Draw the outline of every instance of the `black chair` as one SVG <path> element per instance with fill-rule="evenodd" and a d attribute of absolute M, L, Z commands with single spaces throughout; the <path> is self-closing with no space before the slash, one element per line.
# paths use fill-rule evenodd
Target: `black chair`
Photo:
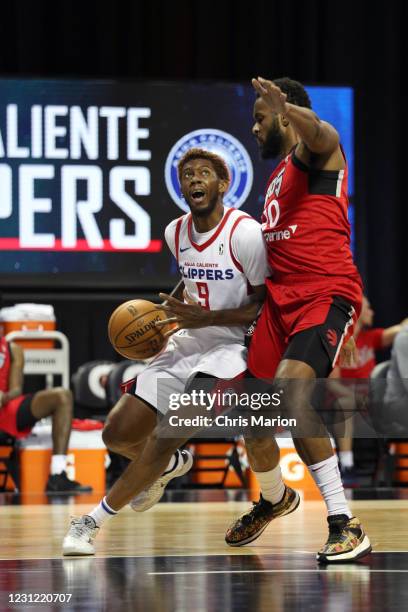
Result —
<path fill-rule="evenodd" d="M 109 409 L 114 406 L 121 396 L 121 383 L 125 382 L 137 376 L 146 366 L 146 361 L 124 360 L 114 365 L 109 372 L 106 383 L 106 396 Z M 107 470 L 107 486 L 109 489 L 126 468 L 129 463 L 128 459 L 109 450 L 110 464 Z"/>
<path fill-rule="evenodd" d="M 122 393 L 120 385 L 125 382 L 137 377 L 137 376 L 147 365 L 145 361 L 141 360 L 124 360 L 114 365 L 109 372 L 106 385 L 106 394 L 108 402 L 112 406 L 118 401 Z"/>
<path fill-rule="evenodd" d="M 380 448 L 379 449 L 377 464 L 373 480 L 374 486 L 392 486 L 394 481 L 394 475 L 396 468 L 396 461 L 397 457 L 393 451 L 394 444 L 392 439 L 386 436 L 387 427 L 384 421 L 384 417 L 386 413 L 384 406 L 384 399 L 386 388 L 386 381 L 387 375 L 390 365 L 390 360 L 377 364 L 371 373 L 370 378 L 369 410 L 375 429 L 379 433 L 384 435 L 378 439 Z"/>
<path fill-rule="evenodd" d="M 79 367 L 72 377 L 72 384 L 75 404 L 74 413 L 76 418 L 93 418 L 99 420 L 104 420 L 111 407 L 106 394 L 106 390 L 107 378 L 115 363 L 110 361 L 102 360 L 95 360 L 86 363 Z"/>
<path fill-rule="evenodd" d="M 387 420 L 387 424 L 385 425 L 384 450 L 381 460 L 382 471 L 380 474 L 382 478 L 381 482 L 386 486 L 402 486 L 401 482 L 396 478 L 396 473 L 408 472 L 408 453 L 403 450 L 402 453 L 398 448 L 399 445 L 407 446 L 408 439 L 401 436 L 401 432 L 406 432 L 406 416 L 404 424 L 396 422 L 403 415 L 394 414 L 391 406 L 383 406 L 383 415 Z M 390 361 L 388 361 L 383 364 L 379 364 L 373 371 L 374 379 L 386 378 L 389 369 Z M 383 384 L 377 392 L 380 394 L 382 388 L 385 395 L 386 385 L 386 379 Z M 394 429 L 400 430 L 398 437 L 394 436 L 390 432 Z M 384 364 L 384 370 L 378 367 Z M 404 478 L 404 487 L 408 483 Z"/>
<path fill-rule="evenodd" d="M 5 493 L 6 489 L 8 476 L 11 476 L 15 484 L 15 492 L 17 492 L 19 488 L 19 476 L 18 457 L 15 438 L 6 433 L 7 432 L 0 431 L 0 447 L 8 447 L 10 453 L 6 456 L 0 456 L 0 491 Z"/>

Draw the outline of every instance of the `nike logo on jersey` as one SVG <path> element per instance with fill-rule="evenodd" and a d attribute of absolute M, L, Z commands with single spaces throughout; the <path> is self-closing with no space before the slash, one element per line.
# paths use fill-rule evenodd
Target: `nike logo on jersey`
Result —
<path fill-rule="evenodd" d="M 273 242 L 283 240 L 287 240 L 291 238 L 295 233 L 297 229 L 298 225 L 290 225 L 288 229 L 281 230 L 275 231 L 266 231 L 263 227 L 264 235 L 266 242 Z"/>
<path fill-rule="evenodd" d="M 180 247 L 180 253 L 184 252 L 192 247 L 189 247 L 191 246 L 183 248 Z"/>

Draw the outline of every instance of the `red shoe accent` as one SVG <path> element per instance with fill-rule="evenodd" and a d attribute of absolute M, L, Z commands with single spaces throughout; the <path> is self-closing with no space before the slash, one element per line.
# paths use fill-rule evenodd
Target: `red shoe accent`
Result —
<path fill-rule="evenodd" d="M 72 429 L 79 431 L 88 431 L 99 430 L 103 429 L 104 425 L 102 422 L 96 420 L 90 419 L 72 419 Z"/>

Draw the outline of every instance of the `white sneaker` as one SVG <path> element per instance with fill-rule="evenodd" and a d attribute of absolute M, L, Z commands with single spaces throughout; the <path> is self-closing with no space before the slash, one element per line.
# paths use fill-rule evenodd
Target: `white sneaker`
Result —
<path fill-rule="evenodd" d="M 99 527 L 97 527 L 95 521 L 91 516 L 85 515 L 78 518 L 73 518 L 68 532 L 63 541 L 63 556 L 78 555 L 91 555 L 95 554 L 95 549 L 93 543 L 94 539 L 99 531 Z"/>
<path fill-rule="evenodd" d="M 136 497 L 131 500 L 130 505 L 133 510 L 137 512 L 143 512 L 149 509 L 159 501 L 163 495 L 167 484 L 174 478 L 183 476 L 190 470 L 193 464 L 193 457 L 191 453 L 185 449 L 181 451 L 177 451 L 177 463 L 175 468 L 170 472 L 163 475 L 157 480 L 147 489 L 138 494 Z"/>

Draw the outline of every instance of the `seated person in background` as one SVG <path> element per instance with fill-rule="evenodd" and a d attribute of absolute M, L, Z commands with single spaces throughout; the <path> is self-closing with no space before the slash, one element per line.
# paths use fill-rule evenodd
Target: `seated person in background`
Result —
<path fill-rule="evenodd" d="M 53 451 L 50 468 L 50 475 L 47 482 L 45 492 L 50 493 L 79 493 L 90 492 L 92 488 L 71 480 L 67 476 L 66 470 L 67 464 L 67 451 L 71 429 L 72 413 L 72 395 L 69 389 L 54 388 L 23 396 L 23 380 L 24 354 L 22 348 L 16 343 L 8 343 L 5 338 L 1 336 L 0 341 L 0 430 L 4 431 L 15 438 L 20 439 L 29 435 L 35 423 L 45 417 L 52 416 L 52 435 Z"/>
<path fill-rule="evenodd" d="M 333 371 L 331 378 L 354 379 L 369 379 L 370 375 L 376 364 L 375 351 L 385 349 L 391 346 L 396 336 L 404 326 L 408 324 L 408 319 L 404 319 L 401 323 L 387 328 L 372 328 L 374 312 L 367 297 L 364 295 L 361 313 L 355 327 L 354 337 L 357 350 L 357 363 L 352 366 L 336 367 Z M 354 459 L 352 447 L 353 425 L 352 419 L 346 419 L 341 424 L 344 428 L 343 434 L 336 438 L 342 475 L 346 485 L 348 480 L 354 480 Z M 358 391 L 344 385 L 344 393 L 337 392 L 339 404 L 346 414 L 352 414 L 357 407 Z M 334 425 L 333 429 L 336 436 L 336 429 Z"/>
<path fill-rule="evenodd" d="M 408 437 L 408 427 L 407 429 L 408 420 L 408 326 L 404 326 L 395 338 L 391 355 L 390 367 L 387 373 L 386 386 L 384 401 L 387 415 L 391 422 L 398 423 L 401 429 L 398 435 Z"/>

